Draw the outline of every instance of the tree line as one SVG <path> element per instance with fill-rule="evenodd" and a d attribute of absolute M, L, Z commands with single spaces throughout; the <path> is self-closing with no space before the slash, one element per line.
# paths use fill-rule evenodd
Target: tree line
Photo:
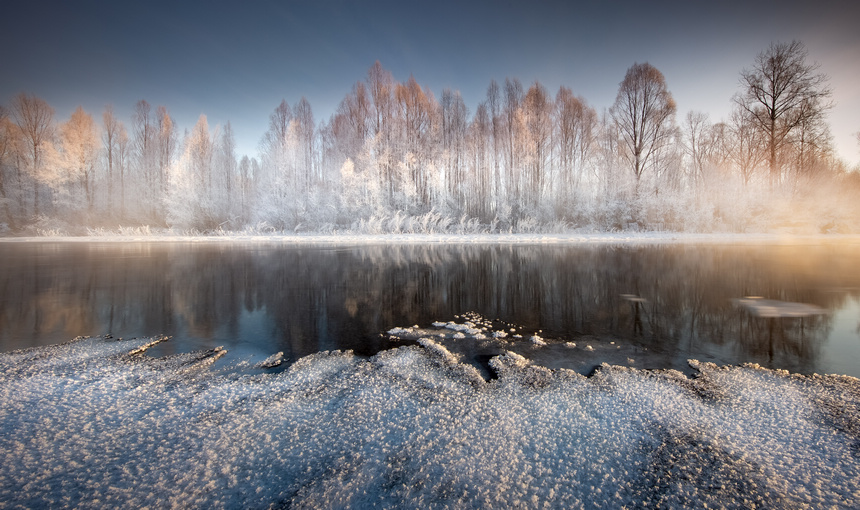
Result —
<path fill-rule="evenodd" d="M 691 110 L 678 122 L 676 105 L 663 74 L 649 63 L 636 63 L 627 70 L 612 106 L 599 110 L 564 85 L 553 94 L 537 81 L 526 87 L 515 77 L 489 83 L 485 96 L 472 113 L 457 90 L 444 89 L 439 98 L 412 77 L 401 83 L 377 61 L 350 89 L 328 121 L 316 122 L 310 103 L 303 97 L 291 106 L 285 99 L 272 111 L 256 157 L 238 156 L 231 123 L 211 128 L 204 114 L 182 137 L 167 108 L 138 100 L 128 125 L 107 106 L 99 121 L 79 107 L 66 122 L 56 123 L 53 109 L 42 99 L 22 92 L 0 114 L 0 229 L 7 233 L 68 232 L 142 225 L 199 232 L 222 230 L 397 232 L 543 231 L 588 228 L 603 230 L 647 229 L 740 231 L 783 228 L 819 231 L 852 231 L 860 229 L 860 177 L 835 156 L 825 114 L 832 106 L 827 79 L 809 59 L 804 45 L 796 42 L 772 44 L 741 72 L 730 118 L 714 122 L 704 113 Z"/>

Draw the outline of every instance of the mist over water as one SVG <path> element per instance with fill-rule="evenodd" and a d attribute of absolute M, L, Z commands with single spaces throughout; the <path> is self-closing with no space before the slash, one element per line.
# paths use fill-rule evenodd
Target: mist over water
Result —
<path fill-rule="evenodd" d="M 572 368 L 584 373 L 603 361 L 645 368 L 685 368 L 689 357 L 724 364 L 751 362 L 801 373 L 838 373 L 860 377 L 860 245 L 667 245 L 663 246 L 461 245 L 287 246 L 275 243 L 231 244 L 181 243 L 0 243 L 0 351 L 64 342 L 79 335 L 149 336 L 162 334 L 174 337 L 149 351 L 158 356 L 224 345 L 231 357 L 251 357 L 257 361 L 282 350 L 288 362 L 324 350 L 351 349 L 360 355 L 370 355 L 407 341 L 386 335 L 391 328 L 417 326 L 433 330 L 432 322 L 462 321 L 461 315 L 474 311 L 499 330 L 512 331 L 505 344 L 463 347 L 467 362 L 512 349 L 546 366 Z M 817 305 L 828 312 L 822 315 L 799 318 L 763 318 L 733 304 L 732 300 L 746 296 Z M 547 348 L 536 348 L 527 338 L 536 333 L 549 342 Z M 566 341 L 595 350 L 564 349 Z"/>

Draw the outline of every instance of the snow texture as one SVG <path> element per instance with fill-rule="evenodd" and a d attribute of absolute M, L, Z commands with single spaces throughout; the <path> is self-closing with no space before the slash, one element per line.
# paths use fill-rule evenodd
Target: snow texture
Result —
<path fill-rule="evenodd" d="M 281 351 L 277 353 L 270 356 L 261 362 L 256 365 L 259 368 L 273 368 L 279 366 L 283 362 L 284 353 Z"/>
<path fill-rule="evenodd" d="M 213 363 L 223 354 L 222 348 L 154 359 L 145 352 L 157 339 L 79 338 L 65 344 L 0 354 L 0 506 L 38 508 L 93 507 L 208 508 L 367 508 L 677 508 L 681 507 L 858 508 L 860 499 L 860 380 L 845 376 L 799 376 L 754 366 L 723 367 L 691 361 L 699 376 L 691 379 L 677 371 L 649 371 L 604 365 L 590 378 L 568 370 L 539 367 L 513 351 L 493 357 L 488 363 L 498 377 L 485 382 L 476 369 L 431 338 L 364 359 L 347 352 L 323 352 L 299 360 L 283 372 L 274 373 L 245 362 L 222 368 Z"/>

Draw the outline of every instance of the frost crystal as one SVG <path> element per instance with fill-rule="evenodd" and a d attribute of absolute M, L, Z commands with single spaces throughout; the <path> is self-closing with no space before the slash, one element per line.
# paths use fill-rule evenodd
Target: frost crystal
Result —
<path fill-rule="evenodd" d="M 348 352 L 325 352 L 302 358 L 280 374 L 216 366 L 223 350 L 215 349 L 153 359 L 144 353 L 152 339 L 118 340 L 83 338 L 61 345 L 0 354 L 0 506 L 16 507 L 350 508 L 545 508 L 684 508 L 688 507 L 859 508 L 860 380 L 843 376 L 800 376 L 753 366 L 725 367 L 689 360 L 700 376 L 690 379 L 676 370 L 654 371 L 602 365 L 590 379 L 567 370 L 539 367 L 512 351 L 491 358 L 487 364 L 497 377 L 486 382 L 477 371 L 436 341 L 422 336 L 415 345 L 386 350 L 367 360 Z"/>

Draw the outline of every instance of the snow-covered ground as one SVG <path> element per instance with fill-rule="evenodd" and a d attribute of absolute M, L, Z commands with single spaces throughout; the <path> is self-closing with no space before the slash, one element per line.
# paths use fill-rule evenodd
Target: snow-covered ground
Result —
<path fill-rule="evenodd" d="M 676 371 L 649 371 L 605 365 L 591 377 L 542 367 L 511 351 L 489 359 L 490 379 L 437 341 L 507 339 L 477 320 L 395 329 L 391 334 L 419 334 L 419 345 L 388 350 L 366 360 L 347 352 L 325 352 L 303 358 L 284 371 L 267 370 L 249 360 L 221 367 L 220 349 L 155 359 L 145 352 L 156 339 L 81 338 L 62 345 L 0 354 L 0 507 L 355 508 L 679 508 L 683 507 L 852 508 L 860 507 L 860 380 L 842 376 L 801 376 L 749 366 L 723 368 L 691 361 L 699 376 L 692 379 Z M 545 339 L 523 338 L 536 349 L 547 348 Z"/>
<path fill-rule="evenodd" d="M 233 233 L 221 235 L 192 235 L 166 232 L 149 234 L 116 234 L 108 233 L 86 236 L 52 237 L 0 237 L 0 242 L 168 242 L 269 242 L 289 244 L 387 244 L 394 243 L 437 244 L 480 244 L 497 243 L 501 244 L 606 243 L 744 243 L 799 244 L 830 242 L 841 242 L 860 243 L 860 234 L 829 234 L 807 235 L 763 233 L 757 234 L 717 233 L 709 234 L 662 232 L 602 232 L 567 234 L 355 234 L 348 233 L 336 234 L 296 234 L 290 235 L 274 234 L 268 235 Z"/>

